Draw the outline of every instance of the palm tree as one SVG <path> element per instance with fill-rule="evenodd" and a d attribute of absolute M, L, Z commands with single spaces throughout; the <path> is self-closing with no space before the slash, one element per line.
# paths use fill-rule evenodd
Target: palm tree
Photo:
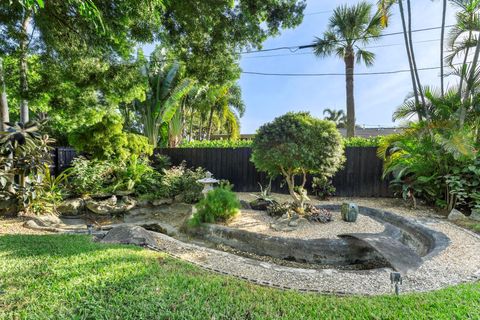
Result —
<path fill-rule="evenodd" d="M 389 10 L 394 3 L 398 3 L 402 25 L 405 47 L 407 53 L 413 92 L 416 104 L 419 105 L 421 97 L 422 103 L 425 103 L 422 91 L 419 77 L 417 68 L 416 67 L 415 57 L 413 47 L 413 43 L 411 39 L 412 34 L 411 29 L 411 17 L 410 2 L 407 0 L 407 8 L 408 30 L 407 27 L 407 22 L 405 18 L 405 13 L 403 5 L 403 0 L 379 0 L 378 2 L 382 25 L 384 27 L 388 26 L 389 16 L 390 15 Z M 422 112 L 418 112 L 419 116 Z"/>
<path fill-rule="evenodd" d="M 473 92 L 478 83 L 479 77 L 477 67 L 480 50 L 480 43 L 478 33 L 480 29 L 480 20 L 478 15 L 480 8 L 480 1 L 476 0 L 452 0 L 450 1 L 460 9 L 456 16 L 456 23 L 450 32 L 448 45 L 451 53 L 446 57 L 446 62 L 454 69 L 456 74 L 460 77 L 459 83 L 458 94 L 461 98 L 461 104 L 459 112 L 459 127 L 463 126 L 466 117 L 468 100 L 472 98 Z M 453 61 L 456 57 L 460 57 L 463 53 L 462 65 L 458 68 L 453 65 Z M 471 49 L 475 49 L 473 60 L 470 64 L 467 61 Z"/>
<path fill-rule="evenodd" d="M 160 139 L 162 126 L 168 125 L 177 112 L 183 98 L 189 91 L 193 84 L 193 80 L 186 78 L 182 79 L 180 73 L 180 66 L 178 62 L 161 66 L 155 70 L 153 74 L 148 74 L 149 92 L 146 93 L 147 99 L 142 103 L 137 104 L 141 116 L 141 120 L 143 127 L 143 132 L 153 146 L 156 147 Z M 168 128 L 166 134 L 168 134 Z"/>
<path fill-rule="evenodd" d="M 210 139 L 213 126 L 213 119 L 214 113 L 217 113 L 225 123 L 230 134 L 231 135 L 235 135 L 238 130 L 239 123 L 238 118 L 242 116 L 245 110 L 245 106 L 241 96 L 241 89 L 238 84 L 225 84 L 227 85 L 212 87 L 207 95 L 210 101 L 210 106 L 207 129 L 207 139 Z"/>
<path fill-rule="evenodd" d="M 328 29 L 324 34 L 322 38 L 316 38 L 314 52 L 317 56 L 322 57 L 335 55 L 344 60 L 345 64 L 346 80 L 347 129 L 347 137 L 353 137 L 355 134 L 355 115 L 354 92 L 354 71 L 355 59 L 357 63 L 364 62 L 366 66 L 372 66 L 376 55 L 372 52 L 365 50 L 364 46 L 381 35 L 382 28 L 382 16 L 379 11 L 372 14 L 372 5 L 363 1 L 355 5 L 351 6 L 344 5 L 337 7 L 329 21 Z"/>
<path fill-rule="evenodd" d="M 327 120 L 332 121 L 336 124 L 337 128 L 344 128 L 346 124 L 346 116 L 344 110 L 337 110 L 326 108 L 323 112 L 324 115 L 328 115 L 323 119 Z"/>

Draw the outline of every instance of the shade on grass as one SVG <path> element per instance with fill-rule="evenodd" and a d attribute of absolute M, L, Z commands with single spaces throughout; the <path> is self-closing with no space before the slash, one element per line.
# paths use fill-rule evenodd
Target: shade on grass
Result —
<path fill-rule="evenodd" d="M 466 284 L 431 293 L 376 297 L 340 297 L 284 291 L 262 287 L 229 277 L 214 274 L 158 253 L 131 246 L 95 244 L 86 236 L 64 235 L 5 235 L 0 237 L 0 319 L 22 318 L 31 319 L 260 319 L 480 319 L 480 284 Z"/>

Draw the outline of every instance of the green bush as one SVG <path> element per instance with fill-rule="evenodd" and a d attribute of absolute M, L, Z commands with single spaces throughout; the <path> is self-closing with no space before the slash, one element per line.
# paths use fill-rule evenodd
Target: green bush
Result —
<path fill-rule="evenodd" d="M 228 139 L 226 140 L 205 140 L 199 141 L 195 140 L 191 141 L 183 141 L 179 147 L 182 148 L 234 148 L 251 147 L 252 143 L 252 140 L 234 140 Z"/>
<path fill-rule="evenodd" d="M 333 176 L 342 165 L 345 160 L 342 137 L 332 121 L 321 120 L 313 117 L 308 113 L 303 112 L 295 113 L 290 112 L 261 127 L 258 131 L 253 143 L 252 161 L 258 170 L 266 172 L 272 177 L 281 175 L 285 178 L 291 196 L 299 207 L 303 209 L 303 203 L 307 198 L 305 189 L 306 177 L 308 173 L 327 178 Z M 294 184 L 296 175 L 301 175 L 304 179 L 299 187 Z"/>
<path fill-rule="evenodd" d="M 185 163 L 183 163 L 179 166 L 171 168 L 163 171 L 162 183 L 164 195 L 166 197 L 172 198 L 179 195 L 185 203 L 196 203 L 201 199 L 203 186 L 196 181 L 205 177 L 205 170 L 202 168 L 190 169 L 186 167 Z"/>
<path fill-rule="evenodd" d="M 101 121 L 93 125 L 81 127 L 69 134 L 69 143 L 77 150 L 81 152 L 85 152 L 91 155 L 96 159 L 113 159 L 111 158 L 125 159 L 129 158 L 131 154 L 139 156 L 146 155 L 151 155 L 153 151 L 153 147 L 148 142 L 147 138 L 137 134 L 123 132 L 123 121 L 120 115 L 114 114 L 108 114 L 103 117 Z"/>
<path fill-rule="evenodd" d="M 234 148 L 251 147 L 253 143 L 253 140 L 204 140 L 200 141 L 194 140 L 189 142 L 185 141 L 178 147 L 183 148 Z M 348 147 L 377 147 L 380 143 L 382 138 L 380 135 L 376 137 L 372 137 L 366 138 L 362 137 L 344 138 L 344 145 Z"/>
<path fill-rule="evenodd" d="M 368 138 L 362 137 L 358 137 L 344 138 L 345 146 L 350 147 L 378 147 L 381 141 L 382 137 L 383 136 L 378 136 L 374 137 L 370 137 Z"/>
<path fill-rule="evenodd" d="M 240 203 L 235 194 L 228 187 L 223 187 L 221 188 L 217 188 L 209 192 L 206 197 L 199 202 L 196 207 L 197 211 L 190 221 L 190 226 L 197 226 L 202 223 L 213 223 L 221 221 L 226 221 L 236 215 L 240 207 Z"/>

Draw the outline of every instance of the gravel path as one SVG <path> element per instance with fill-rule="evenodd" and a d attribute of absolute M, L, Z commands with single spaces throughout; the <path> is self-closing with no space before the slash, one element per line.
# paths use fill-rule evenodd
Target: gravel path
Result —
<path fill-rule="evenodd" d="M 180 259 L 188 261 L 207 269 L 245 279 L 252 282 L 281 288 L 326 293 L 374 295 L 393 293 L 390 283 L 390 275 L 391 269 L 387 268 L 369 270 L 353 271 L 329 269 L 318 270 L 286 267 L 238 256 L 233 254 L 183 242 L 161 234 L 155 233 L 159 249 L 168 253 Z M 440 221 L 429 221 L 428 227 L 444 233 L 451 239 L 452 243 L 447 249 L 432 259 L 426 262 L 417 271 L 407 274 L 404 278 L 401 292 L 414 292 L 436 290 L 447 286 L 470 281 L 478 281 L 480 277 L 480 237 L 449 223 Z"/>
<path fill-rule="evenodd" d="M 375 295 L 392 293 L 393 289 L 390 283 L 390 274 L 393 270 L 389 268 L 356 271 L 329 269 L 307 269 L 282 266 L 269 262 L 256 260 L 221 251 L 183 242 L 161 234 L 155 234 L 160 249 L 180 259 L 185 260 L 207 269 L 241 278 L 255 283 L 282 288 L 325 293 Z M 360 205 L 387 210 L 410 218 L 414 218 L 427 227 L 443 233 L 450 238 L 451 244 L 439 254 L 431 259 L 426 261 L 419 269 L 404 276 L 401 292 L 418 292 L 435 290 L 456 284 L 480 280 L 480 236 L 439 218 L 433 210 L 427 208 L 413 209 L 404 206 L 402 202 L 396 199 L 350 199 L 347 200 L 355 202 Z M 247 218 L 252 220 L 260 219 L 257 215 L 248 213 Z M 248 200 L 254 198 L 248 194 L 240 194 L 240 198 Z M 337 198 L 332 201 L 320 203 L 340 203 L 345 200 Z M 279 201 L 288 201 L 288 196 L 282 199 L 283 195 L 275 195 Z M 260 227 L 259 231 L 267 232 L 264 227 Z M 239 220 L 233 224 L 243 221 Z"/>

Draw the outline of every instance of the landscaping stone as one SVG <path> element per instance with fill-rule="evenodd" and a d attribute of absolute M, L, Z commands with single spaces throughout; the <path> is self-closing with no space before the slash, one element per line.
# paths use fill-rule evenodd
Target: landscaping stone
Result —
<path fill-rule="evenodd" d="M 341 207 L 341 211 L 342 219 L 347 222 L 355 222 L 357 219 L 359 212 L 358 206 L 356 204 L 352 203 L 343 203 Z"/>
<path fill-rule="evenodd" d="M 74 199 L 68 199 L 62 202 L 56 209 L 59 214 L 71 216 L 72 215 L 76 215 L 81 214 L 85 207 L 85 200 L 80 198 L 76 198 Z"/>
<path fill-rule="evenodd" d="M 142 246 L 148 245 L 152 246 L 156 246 L 156 241 L 149 231 L 139 226 L 131 226 L 124 225 L 113 228 L 99 241 L 105 243 L 111 243 L 132 244 Z"/>
<path fill-rule="evenodd" d="M 91 211 L 97 214 L 102 215 L 109 215 L 114 214 L 123 213 L 132 209 L 136 206 L 136 202 L 134 199 L 127 197 L 123 197 L 123 201 L 117 202 L 117 196 L 113 196 L 105 200 L 96 201 L 92 199 L 93 200 L 87 200 L 86 207 Z"/>
<path fill-rule="evenodd" d="M 240 204 L 242 209 L 248 210 L 252 209 L 251 204 L 244 200 L 240 200 Z"/>
<path fill-rule="evenodd" d="M 472 220 L 479 221 L 480 223 L 480 211 L 478 210 L 473 210 L 470 216 L 468 217 Z"/>
<path fill-rule="evenodd" d="M 161 199 L 155 199 L 150 201 L 150 203 L 154 206 L 166 205 L 174 203 L 172 199 L 163 198 L 159 198 Z"/>
<path fill-rule="evenodd" d="M 463 220 L 467 220 L 468 218 L 462 213 L 458 210 L 456 209 L 452 209 L 448 216 L 448 220 L 452 221 Z"/>
<path fill-rule="evenodd" d="M 63 225 L 63 223 L 61 219 L 57 216 L 53 215 L 45 215 L 43 216 L 38 216 L 32 217 L 30 221 L 34 221 L 38 226 L 45 227 L 58 227 Z"/>
<path fill-rule="evenodd" d="M 272 204 L 277 203 L 275 200 L 270 200 L 258 198 L 254 200 L 249 203 L 252 209 L 255 210 L 260 210 L 264 211 L 268 209 L 266 208 Z"/>

